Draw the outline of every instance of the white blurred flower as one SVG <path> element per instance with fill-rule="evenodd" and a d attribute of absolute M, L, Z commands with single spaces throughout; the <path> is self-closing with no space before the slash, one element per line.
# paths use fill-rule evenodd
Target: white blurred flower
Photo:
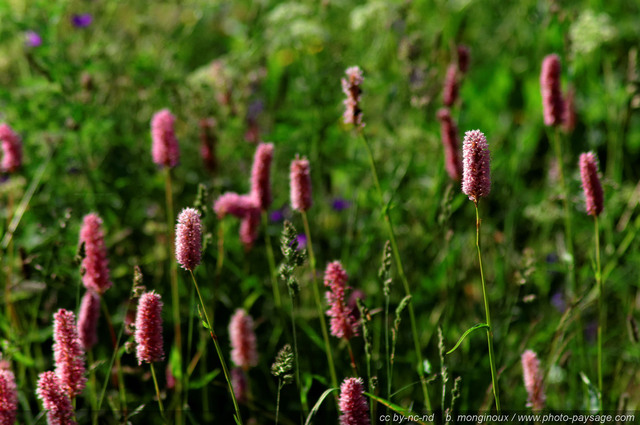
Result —
<path fill-rule="evenodd" d="M 597 15 L 591 10 L 584 10 L 570 27 L 570 38 L 572 42 L 572 51 L 573 55 L 580 54 L 589 54 L 603 44 L 614 39 L 617 34 L 615 27 L 611 24 L 611 19 L 608 14 L 602 13 Z"/>

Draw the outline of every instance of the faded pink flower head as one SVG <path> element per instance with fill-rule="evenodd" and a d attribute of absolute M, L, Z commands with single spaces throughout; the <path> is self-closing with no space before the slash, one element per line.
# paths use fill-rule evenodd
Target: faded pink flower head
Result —
<path fill-rule="evenodd" d="M 201 221 L 199 212 L 195 209 L 191 208 L 186 208 L 179 214 L 175 233 L 176 235 L 175 246 L 176 258 L 178 262 L 184 269 L 192 271 L 200 264 L 201 258 Z"/>
<path fill-rule="evenodd" d="M 37 396 L 42 401 L 44 409 L 47 411 L 47 421 L 49 425 L 75 425 L 74 414 L 71 400 L 61 384 L 62 384 L 54 372 L 48 371 L 39 375 L 38 385 L 36 391 Z"/>
<path fill-rule="evenodd" d="M 485 197 L 489 194 L 491 186 L 490 169 L 490 151 L 484 134 L 478 130 L 465 132 L 465 137 L 463 143 L 463 170 L 462 191 L 473 201 L 477 203 L 481 197 Z"/>
<path fill-rule="evenodd" d="M 462 166 L 462 162 L 460 158 L 458 129 L 454 121 L 448 108 L 442 108 L 438 111 L 437 116 L 440 122 L 442 143 L 444 148 L 445 158 L 445 167 L 451 179 L 455 181 L 461 181 L 463 171 Z"/>
<path fill-rule="evenodd" d="M 249 195 L 242 195 L 232 192 L 226 192 L 219 197 L 214 203 L 213 207 L 219 219 L 220 219 L 229 214 L 239 218 L 243 218 L 253 210 L 259 209 L 258 205 L 253 197 Z"/>
<path fill-rule="evenodd" d="M 311 186 L 311 182 L 309 161 L 305 158 L 301 159 L 296 154 L 296 158 L 292 161 L 290 169 L 290 195 L 292 208 L 305 213 L 312 205 Z"/>
<path fill-rule="evenodd" d="M 248 384 L 247 377 L 245 373 L 242 368 L 233 368 L 230 373 L 231 373 L 231 380 L 234 394 L 238 402 L 242 402 L 246 401 L 247 397 Z"/>
<path fill-rule="evenodd" d="M 556 54 L 552 54 L 545 57 L 542 64 L 540 79 L 540 83 L 543 107 L 544 123 L 548 126 L 556 126 L 561 124 L 563 120 L 564 110 L 565 107 L 561 89 L 561 65 L 559 56 Z"/>
<path fill-rule="evenodd" d="M 459 85 L 458 87 L 458 65 L 454 64 L 450 64 L 447 70 L 444 83 L 443 92 L 443 101 L 445 106 L 452 106 L 458 98 Z"/>
<path fill-rule="evenodd" d="M 363 72 L 357 65 L 349 68 L 345 71 L 347 78 L 341 78 L 342 91 L 347 97 L 343 102 L 345 106 L 345 111 L 343 115 L 343 120 L 345 124 L 352 124 L 359 128 L 363 128 L 365 125 L 362 120 L 363 115 L 360 106 L 362 89 L 361 88 L 363 81 Z"/>
<path fill-rule="evenodd" d="M 229 331 L 232 349 L 231 354 L 231 358 L 235 365 L 245 370 L 257 365 L 258 359 L 256 336 L 254 330 L 254 323 L 252 317 L 243 309 L 237 309 L 231 319 L 229 325 Z"/>
<path fill-rule="evenodd" d="M 142 294 L 139 300 L 136 317 L 135 326 L 136 355 L 140 366 L 144 362 L 151 363 L 164 360 L 162 317 L 162 310 L 163 304 L 161 300 L 161 296 L 153 291 Z"/>
<path fill-rule="evenodd" d="M 0 425 L 13 425 L 16 419 L 18 406 L 18 398 L 17 389 L 15 381 L 15 377 L 12 371 L 8 369 L 0 369 Z"/>
<path fill-rule="evenodd" d="M 331 319 L 330 324 L 331 334 L 338 338 L 344 338 L 348 340 L 353 336 L 358 335 L 358 323 L 356 319 L 352 314 L 352 310 L 345 302 L 345 293 L 348 277 L 346 272 L 339 261 L 335 261 L 328 264 L 324 276 L 324 285 L 330 289 L 326 294 L 326 298 L 330 308 L 326 313 Z"/>
<path fill-rule="evenodd" d="M 586 210 L 589 215 L 596 216 L 600 215 L 603 209 L 603 191 L 598 172 L 598 163 L 596 155 L 592 152 L 580 154 L 579 164 L 583 190 L 584 192 L 586 204 Z"/>
<path fill-rule="evenodd" d="M 273 143 L 260 143 L 257 148 L 254 158 L 251 179 L 251 195 L 261 210 L 267 211 L 272 201 L 270 177 L 271 162 L 272 162 L 274 147 Z"/>
<path fill-rule="evenodd" d="M 81 264 L 81 270 L 83 283 L 86 288 L 102 294 L 112 286 L 109 275 L 108 262 L 102 227 L 103 221 L 95 212 L 84 216 L 83 223 L 80 233 L 80 244 L 84 244 L 84 250 L 85 254 Z"/>
<path fill-rule="evenodd" d="M 340 425 L 368 425 L 370 424 L 368 403 L 364 395 L 364 385 L 361 378 L 347 378 L 342 382 L 340 389 L 339 408 L 342 413 L 340 417 Z"/>
<path fill-rule="evenodd" d="M 242 219 L 240 225 L 239 233 L 241 242 L 244 244 L 245 250 L 250 250 L 258 236 L 258 232 L 260 224 L 260 209 L 253 209 L 248 212 Z"/>
<path fill-rule="evenodd" d="M 167 108 L 155 113 L 151 121 L 152 151 L 152 156 L 154 163 L 161 167 L 168 167 L 173 168 L 178 164 L 180 155 L 178 143 L 175 133 L 174 126 L 175 118 Z"/>
<path fill-rule="evenodd" d="M 100 313 L 100 296 L 93 291 L 87 290 L 82 298 L 78 320 L 78 331 L 81 343 L 85 351 L 89 351 L 94 346 L 97 341 L 97 326 Z"/>
<path fill-rule="evenodd" d="M 575 107 L 575 89 L 572 87 L 567 90 L 565 102 L 564 111 L 562 119 L 562 128 L 564 132 L 569 133 L 575 129 L 577 118 Z"/>
<path fill-rule="evenodd" d="M 521 357 L 523 372 L 524 383 L 528 394 L 528 398 L 527 407 L 532 407 L 534 411 L 541 411 L 544 407 L 546 397 L 545 397 L 543 385 L 543 376 L 539 366 L 539 361 L 535 352 L 531 350 L 526 350 Z"/>
<path fill-rule="evenodd" d="M 468 46 L 462 45 L 458 45 L 457 50 L 458 68 L 461 73 L 465 74 L 468 70 L 469 65 L 470 61 L 470 50 Z"/>
<path fill-rule="evenodd" d="M 0 139 L 2 150 L 2 160 L 0 164 L 0 171 L 5 172 L 14 172 L 19 169 L 22 163 L 22 144 L 20 136 L 16 133 L 13 130 L 9 125 L 4 123 L 0 125 Z"/>
<path fill-rule="evenodd" d="M 64 391 L 68 394 L 69 398 L 73 399 L 82 392 L 85 387 L 86 381 L 85 372 L 85 354 L 79 337 L 74 313 L 61 308 L 54 315 L 54 343 L 53 347 L 55 366 L 55 373 Z"/>

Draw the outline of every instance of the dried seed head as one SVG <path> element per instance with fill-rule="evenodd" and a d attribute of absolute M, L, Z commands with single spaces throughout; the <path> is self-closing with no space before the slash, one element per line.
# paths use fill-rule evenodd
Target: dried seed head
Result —
<path fill-rule="evenodd" d="M 97 341 L 97 326 L 100 313 L 100 296 L 96 293 L 88 289 L 83 297 L 78 318 L 78 331 L 81 343 L 85 351 L 89 351 L 94 346 Z"/>
<path fill-rule="evenodd" d="M 561 78 L 561 65 L 559 55 L 552 54 L 545 57 L 542 64 L 540 79 L 540 83 L 543 107 L 544 123 L 548 126 L 556 126 L 561 124 L 563 120 L 564 110 L 564 101 L 562 96 L 560 76 Z"/>
<path fill-rule="evenodd" d="M 139 364 L 143 362 L 151 363 L 164 360 L 164 356 L 162 326 L 162 309 L 163 305 L 160 295 L 152 291 L 144 294 L 140 297 L 136 315 L 135 328 L 136 354 Z"/>
<path fill-rule="evenodd" d="M 544 407 L 545 401 L 545 397 L 543 385 L 543 376 L 539 366 L 539 361 L 535 352 L 531 350 L 526 350 L 521 357 L 523 372 L 524 383 L 528 394 L 528 398 L 527 407 L 532 407 L 534 411 L 541 411 Z"/>
<path fill-rule="evenodd" d="M 363 72 L 357 65 L 349 68 L 345 71 L 347 78 L 342 78 L 341 83 L 343 92 L 347 97 L 343 102 L 345 106 L 345 111 L 343 115 L 344 124 L 352 124 L 359 128 L 363 128 L 365 125 L 362 120 L 362 111 L 360 107 L 362 89 L 361 88 L 363 81 Z"/>
<path fill-rule="evenodd" d="M 235 365 L 247 370 L 251 367 L 256 366 L 258 362 L 258 358 L 256 338 L 254 330 L 254 323 L 252 317 L 243 309 L 237 309 L 230 321 L 229 326 L 229 331 L 232 349 L 231 358 Z"/>
<path fill-rule="evenodd" d="M 176 235 L 175 246 L 176 258 L 178 262 L 184 269 L 192 271 L 200 264 L 201 258 L 201 222 L 199 212 L 192 208 L 184 208 L 178 217 L 178 222 L 176 228 Z"/>
<path fill-rule="evenodd" d="M 597 216 L 603 211 L 603 191 L 598 173 L 598 164 L 596 155 L 592 152 L 580 154 L 579 164 L 583 190 L 584 192 L 586 204 L 586 210 L 589 215 Z"/>
<path fill-rule="evenodd" d="M 152 152 L 152 156 L 154 163 L 161 167 L 168 167 L 173 168 L 178 164 L 180 155 L 178 143 L 175 133 L 174 126 L 175 118 L 168 109 L 163 109 L 156 113 L 151 120 Z"/>
<path fill-rule="evenodd" d="M 84 217 L 79 239 L 80 244 L 84 244 L 85 255 L 82 261 L 81 268 L 83 274 L 82 278 L 84 286 L 89 290 L 93 290 L 99 294 L 103 294 L 108 289 L 112 286 L 109 275 L 108 262 L 102 227 L 103 221 L 96 213 L 91 213 Z"/>
<path fill-rule="evenodd" d="M 342 382 L 340 389 L 339 407 L 342 414 L 340 417 L 340 425 L 370 425 L 368 404 L 364 395 L 364 385 L 361 378 L 347 378 Z"/>
<path fill-rule="evenodd" d="M 48 371 L 40 374 L 36 393 L 39 399 L 42 400 L 43 406 L 47 413 L 47 420 L 49 425 L 75 425 L 74 414 L 70 398 L 62 386 L 60 381 L 54 372 Z"/>
<path fill-rule="evenodd" d="M 0 141 L 2 149 L 2 159 L 0 165 L 0 171 L 5 172 L 14 172 L 20 168 L 22 163 L 22 143 L 19 135 L 13 131 L 13 129 L 7 124 L 0 124 Z"/>
<path fill-rule="evenodd" d="M 463 143 L 463 171 L 462 190 L 473 202 L 478 202 L 480 198 L 485 197 L 489 194 L 491 186 L 490 171 L 490 153 L 486 139 L 484 134 L 478 130 L 465 132 L 465 137 Z"/>
<path fill-rule="evenodd" d="M 458 182 L 462 177 L 462 162 L 460 158 L 458 129 L 454 121 L 448 108 L 441 108 L 437 114 L 441 127 L 441 135 L 445 156 L 445 167 L 451 179 Z"/>
<path fill-rule="evenodd" d="M 305 158 L 301 159 L 298 156 L 292 161 L 290 169 L 290 195 L 292 208 L 297 211 L 306 212 L 312 205 L 311 186 L 311 182 L 309 161 Z"/>
<path fill-rule="evenodd" d="M 260 143 L 257 147 L 252 168 L 251 183 L 251 195 L 261 210 L 267 211 L 272 201 L 270 177 L 270 171 L 274 148 L 273 143 Z"/>
<path fill-rule="evenodd" d="M 54 315 L 54 343 L 53 347 L 55 366 L 55 373 L 59 380 L 60 384 L 71 400 L 83 391 L 86 383 L 85 370 L 85 354 L 78 334 L 75 317 L 74 313 L 61 308 Z"/>

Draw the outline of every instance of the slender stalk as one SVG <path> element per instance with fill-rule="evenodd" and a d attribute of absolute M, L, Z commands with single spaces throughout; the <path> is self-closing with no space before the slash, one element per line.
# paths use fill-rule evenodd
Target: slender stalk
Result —
<path fill-rule="evenodd" d="M 316 274 L 316 261 L 313 249 L 313 247 L 308 219 L 305 211 L 301 211 L 307 241 L 307 245 L 312 276 L 313 283 L 312 285 L 320 322 L 321 326 L 321 329 L 325 344 L 325 350 L 328 362 L 332 385 L 334 388 L 338 388 L 337 377 L 333 360 L 331 350 L 328 334 L 324 317 L 325 314 L 322 305 Z"/>
<path fill-rule="evenodd" d="M 278 425 L 279 413 L 280 396 L 282 385 L 282 381 L 279 377 L 278 383 L 277 400 L 276 411 L 275 424 Z"/>
<path fill-rule="evenodd" d="M 228 369 L 220 348 L 217 335 L 215 333 L 208 316 L 207 311 L 196 280 L 193 271 L 190 270 L 190 272 L 200 303 L 208 328 L 211 337 L 213 341 L 220 361 L 222 366 L 224 375 L 228 384 L 228 388 L 234 407 L 236 414 L 236 418 L 239 424 L 242 425 L 242 420 L 238 404 L 235 396 Z"/>
<path fill-rule="evenodd" d="M 262 218 L 263 226 L 265 230 L 265 234 L 267 255 L 270 270 L 270 274 L 272 286 L 273 293 L 276 306 L 279 310 L 281 307 L 281 300 L 279 288 L 277 281 L 275 263 L 273 251 L 270 237 L 268 231 L 268 221 L 267 212 L 263 210 L 262 213 Z"/>
<path fill-rule="evenodd" d="M 296 385 L 299 392 L 304 415 L 306 417 L 308 414 L 308 406 L 302 395 L 300 379 L 299 360 L 296 329 L 295 315 L 294 313 L 295 307 L 294 296 L 289 291 L 291 302 L 291 317 L 293 338 L 295 358 L 296 381 Z"/>
<path fill-rule="evenodd" d="M 603 408 L 603 360 L 602 347 L 603 343 L 602 338 L 604 325 L 603 304 L 603 286 L 601 270 L 600 250 L 599 227 L 598 216 L 594 215 L 596 262 L 596 280 L 598 288 L 598 317 L 597 340 L 597 359 L 598 363 L 597 367 L 598 377 L 598 388 L 600 396 L 600 412 Z"/>
<path fill-rule="evenodd" d="M 481 219 L 480 221 L 477 201 L 474 202 L 476 213 L 476 244 L 478 255 L 482 286 L 483 295 L 486 317 L 486 322 L 488 326 L 487 337 L 489 354 L 489 358 L 492 378 L 492 387 L 496 405 L 497 413 L 501 413 L 498 384 L 498 378 L 495 363 L 496 363 L 493 345 L 493 328 L 491 322 L 490 312 L 484 276 L 482 263 L 480 243 L 480 231 Z"/>
<path fill-rule="evenodd" d="M 92 412 L 91 416 L 93 425 L 98 425 L 98 411 L 96 407 L 97 399 L 96 382 L 95 369 L 92 367 L 94 362 L 93 354 L 93 350 L 91 349 L 87 352 L 88 360 L 90 390 L 89 401 L 91 406 Z"/>
<path fill-rule="evenodd" d="M 385 342 L 386 360 L 385 358 L 387 377 L 387 400 L 391 400 L 392 374 L 391 376 L 390 361 L 389 338 L 389 296 L 387 293 L 385 296 L 385 314 L 384 318 L 385 324 L 384 328 L 385 336 Z"/>
<path fill-rule="evenodd" d="M 353 371 L 355 377 L 359 376 L 352 348 L 349 340 L 346 340 L 347 345 L 350 357 L 351 367 Z M 370 372 L 369 374 L 369 379 L 370 377 Z"/>
<path fill-rule="evenodd" d="M 120 402 L 121 406 L 120 407 L 126 419 L 128 414 L 126 394 L 126 390 L 124 384 L 124 379 L 121 366 L 120 357 L 116 355 L 115 359 L 116 373 L 116 378 L 113 379 L 117 384 L 119 392 Z M 105 316 L 114 348 L 114 352 L 118 350 L 118 345 L 119 337 L 116 337 L 112 319 L 107 307 L 106 303 L 102 297 L 100 297 L 102 311 Z"/>
<path fill-rule="evenodd" d="M 156 374 L 153 363 L 150 363 L 150 367 L 155 388 L 158 400 L 158 403 L 161 415 L 164 422 L 165 418 L 164 410 L 162 402 L 157 379 Z"/>
<path fill-rule="evenodd" d="M 174 342 L 178 356 L 178 361 L 174 363 L 180 366 L 177 367 L 182 367 L 182 343 L 180 311 L 180 303 L 177 276 L 177 263 L 175 260 L 175 248 L 174 243 L 175 239 L 174 228 L 175 224 L 172 190 L 171 168 L 165 166 L 164 170 L 165 176 L 165 195 L 167 215 L 167 236 L 169 248 L 170 277 L 172 301 L 172 308 L 174 327 Z M 181 402 L 182 398 L 182 379 L 177 379 L 175 383 L 175 399 Z M 182 424 L 182 410 L 180 405 L 176 410 L 176 420 L 177 424 Z"/>
<path fill-rule="evenodd" d="M 384 204 L 383 193 L 379 181 L 372 150 L 368 141 L 363 131 L 358 131 L 366 148 L 376 188 L 384 215 L 386 227 L 391 244 L 394 261 L 405 290 L 405 295 L 411 295 L 409 284 L 405 274 L 398 248 L 393 227 L 387 206 Z M 424 365 L 417 328 L 412 301 L 408 305 L 415 350 L 418 361 L 417 367 L 419 375 L 426 408 L 429 412 L 432 410 L 427 386 L 424 374 Z"/>

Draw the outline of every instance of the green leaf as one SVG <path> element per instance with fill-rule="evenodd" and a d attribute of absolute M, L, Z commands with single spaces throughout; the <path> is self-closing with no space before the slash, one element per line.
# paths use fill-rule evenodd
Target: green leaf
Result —
<path fill-rule="evenodd" d="M 338 390 L 338 388 L 330 388 L 325 391 L 320 397 L 310 412 L 305 423 L 305 425 L 309 425 L 310 424 L 313 417 L 317 412 L 322 404 L 325 398 L 331 393 Z"/>
<path fill-rule="evenodd" d="M 189 382 L 189 389 L 197 389 L 201 388 L 205 386 L 214 379 L 215 379 L 216 376 L 220 374 L 220 369 L 215 369 L 202 377 L 196 380 L 193 380 Z"/>
<path fill-rule="evenodd" d="M 487 328 L 488 330 L 489 326 L 485 323 L 480 323 L 482 324 L 477 324 L 474 326 L 468 329 L 460 338 L 454 347 L 445 354 L 448 355 L 455 351 L 458 347 L 469 334 L 475 330 L 483 328 Z"/>

